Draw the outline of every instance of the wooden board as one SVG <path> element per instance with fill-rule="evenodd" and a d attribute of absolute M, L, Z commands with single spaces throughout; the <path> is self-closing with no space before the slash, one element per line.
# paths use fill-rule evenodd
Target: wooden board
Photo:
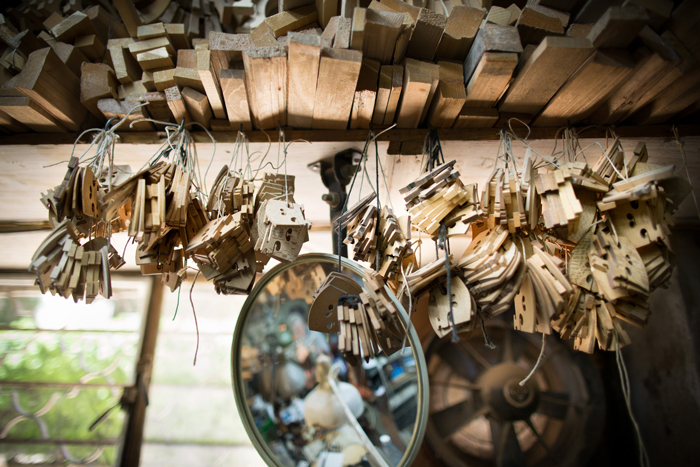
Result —
<path fill-rule="evenodd" d="M 245 84 L 245 74 L 244 70 L 225 69 L 220 72 L 220 84 L 231 130 L 236 131 L 240 129 L 246 131 L 252 129 L 250 112 Z"/>
<path fill-rule="evenodd" d="M 633 41 L 648 22 L 649 18 L 645 10 L 637 7 L 619 7 L 611 6 L 594 25 L 587 37 L 595 48 L 625 48 Z"/>
<path fill-rule="evenodd" d="M 315 0 L 316 9 L 318 13 L 318 22 L 321 28 L 325 29 L 329 22 L 331 18 L 337 14 L 338 8 L 338 0 Z"/>
<path fill-rule="evenodd" d="M 372 117 L 372 123 L 376 125 L 382 125 L 386 116 L 387 108 L 391 93 L 393 73 L 393 66 L 389 65 L 383 65 L 380 69 L 379 79 L 374 111 Z"/>
<path fill-rule="evenodd" d="M 105 51 L 105 46 L 97 35 L 90 35 L 86 36 L 82 36 L 75 39 L 74 46 L 89 59 L 96 62 L 101 61 Z"/>
<path fill-rule="evenodd" d="M 425 68 L 421 66 L 421 62 L 411 59 L 407 59 L 404 72 L 403 87 L 396 117 L 397 128 L 418 128 L 424 107 L 428 105 L 428 100 L 433 82 L 433 77 Z"/>
<path fill-rule="evenodd" d="M 170 69 L 174 67 L 171 55 L 170 55 L 165 47 L 154 49 L 147 52 L 139 53 L 137 56 L 137 60 L 143 71 L 160 71 L 166 69 Z"/>
<path fill-rule="evenodd" d="M 74 46 L 61 42 L 57 42 L 53 47 L 54 51 L 65 65 L 71 70 L 76 77 L 80 78 L 81 68 L 82 63 L 89 62 L 89 60 Z M 140 72 L 140 68 L 136 63 L 136 69 Z"/>
<path fill-rule="evenodd" d="M 174 48 L 167 37 L 156 37 L 158 38 L 150 39 L 145 41 L 133 42 L 128 45 L 129 51 L 136 59 L 139 54 L 146 52 L 162 48 L 166 49 L 168 54 L 172 56 L 176 56 L 176 52 Z"/>
<path fill-rule="evenodd" d="M 188 113 L 193 121 L 198 123 L 208 130 L 212 117 L 212 112 L 208 101 L 207 96 L 189 87 L 185 87 L 182 91 L 181 95 Z"/>
<path fill-rule="evenodd" d="M 560 19 L 543 13 L 533 8 L 524 7 L 516 24 L 517 29 L 519 33 L 522 45 L 532 44 L 537 45 L 547 36 L 555 36 L 564 34 L 564 27 Z"/>
<path fill-rule="evenodd" d="M 196 67 L 198 72 L 213 114 L 216 119 L 226 119 L 226 114 L 224 107 L 223 99 L 218 77 L 215 75 L 212 64 L 211 53 L 209 50 L 198 50 L 196 53 Z"/>
<path fill-rule="evenodd" d="M 482 55 L 480 62 L 466 86 L 467 95 L 464 107 L 493 107 L 499 99 L 507 87 L 518 60 L 517 54 L 513 53 L 507 53 L 487 52 Z"/>
<path fill-rule="evenodd" d="M 118 81 L 123 84 L 138 80 L 141 75 L 142 70 L 137 61 L 131 54 L 128 49 L 129 44 L 134 41 L 131 39 L 110 39 L 107 43 L 107 54 L 114 70 Z"/>
<path fill-rule="evenodd" d="M 107 64 L 96 64 L 87 62 L 82 64 L 81 82 L 80 89 L 80 101 L 91 113 L 101 120 L 103 116 L 102 112 L 97 108 L 97 100 L 108 97 L 117 98 L 117 81 L 113 70 Z"/>
<path fill-rule="evenodd" d="M 382 65 L 391 64 L 395 49 L 396 41 L 403 28 L 404 15 L 399 13 L 395 13 L 373 9 L 366 10 L 365 19 L 363 46 L 363 57 L 379 60 Z"/>
<path fill-rule="evenodd" d="M 586 118 L 596 107 L 607 99 L 632 73 L 634 68 L 634 63 L 630 55 L 625 50 L 603 49 L 595 52 L 564 85 L 557 93 L 533 123 L 534 126 L 563 126 L 569 123 L 574 124 Z"/>
<path fill-rule="evenodd" d="M 469 52 L 464 62 L 464 69 L 465 83 L 470 80 L 481 59 L 482 55 L 487 52 L 503 52 L 522 53 L 523 49 L 521 45 L 517 28 L 510 26 L 502 26 L 490 23 L 485 23 L 479 31 Z"/>
<path fill-rule="evenodd" d="M 90 35 L 97 35 L 97 31 L 87 15 L 82 12 L 75 12 L 62 21 L 51 29 L 51 33 L 59 42 L 72 43 L 78 37 Z"/>
<path fill-rule="evenodd" d="M 164 27 L 170 40 L 173 47 L 177 50 L 190 48 L 190 44 L 186 34 L 185 28 L 184 24 L 180 23 L 173 23 L 169 24 L 165 24 Z M 215 33 L 211 33 L 209 37 L 211 42 L 211 36 Z"/>
<path fill-rule="evenodd" d="M 177 86 L 173 86 L 164 90 L 166 98 L 169 107 L 177 124 L 183 123 L 189 123 L 191 120 L 186 108 L 181 94 Z"/>
<path fill-rule="evenodd" d="M 332 49 L 324 47 L 321 52 L 317 87 L 312 128 L 317 129 L 343 129 L 347 128 L 362 61 L 362 53 L 354 50 Z"/>
<path fill-rule="evenodd" d="M 460 112 L 454 124 L 453 128 L 491 128 L 495 125 L 499 118 L 499 112 L 494 108 L 473 108 L 463 107 Z"/>
<path fill-rule="evenodd" d="M 444 31 L 435 55 L 436 59 L 464 61 L 467 55 L 482 22 L 486 15 L 486 10 L 462 5 L 455 5 L 447 19 Z"/>
<path fill-rule="evenodd" d="M 154 83 L 157 91 L 163 92 L 168 88 L 176 86 L 174 75 L 177 69 L 171 69 L 169 70 L 158 71 L 153 73 Z"/>
<path fill-rule="evenodd" d="M 114 4 L 130 36 L 134 38 L 138 36 L 138 26 L 142 25 L 143 21 L 138 11 L 134 5 L 133 0 L 114 0 Z"/>
<path fill-rule="evenodd" d="M 246 87 L 254 128 L 265 130 L 287 125 L 287 67 L 286 50 L 282 47 L 255 47 L 243 51 L 243 60 L 245 71 Z"/>
<path fill-rule="evenodd" d="M 647 26 L 640 32 L 640 38 L 646 45 L 637 49 L 633 55 L 637 64 L 631 77 L 591 116 L 590 121 L 594 123 L 607 125 L 621 122 L 629 115 L 648 103 L 675 80 L 682 75 L 681 66 L 681 58 L 670 44 Z"/>
<path fill-rule="evenodd" d="M 288 97 L 288 125 L 297 128 L 311 128 L 313 119 L 317 82 L 321 51 L 321 37 L 313 34 L 289 32 L 288 61 L 289 82 Z"/>
<path fill-rule="evenodd" d="M 535 115 L 545 106 L 567 80 L 594 51 L 589 39 L 572 37 L 546 37 L 524 64 L 509 87 L 502 103 L 499 107 L 499 112 L 514 112 Z"/>
<path fill-rule="evenodd" d="M 218 78 L 221 70 L 230 68 L 230 62 L 243 62 L 242 51 L 254 45 L 250 34 L 231 34 L 212 32 L 209 36 L 209 49 L 211 52 L 212 66 Z"/>
<path fill-rule="evenodd" d="M 464 84 L 463 71 L 463 67 L 461 64 L 439 61 L 439 82 L 436 95 L 431 105 L 427 116 L 429 124 L 437 128 L 451 128 L 455 122 L 467 98 Z"/>
<path fill-rule="evenodd" d="M 350 124 L 350 129 L 356 129 L 360 128 L 369 129 L 376 102 L 380 65 L 379 61 L 365 58 L 363 59 L 356 89 L 351 113 Z"/>
<path fill-rule="evenodd" d="M 269 17 L 264 20 L 274 37 L 278 38 L 290 32 L 312 23 L 317 22 L 319 16 L 315 5 L 309 5 L 289 11 L 282 11 Z"/>
<path fill-rule="evenodd" d="M 24 96 L 4 96 L 0 98 L 0 112 L 25 125 L 35 132 L 46 133 L 60 133 L 68 131 L 50 114 L 28 97 Z"/>
<path fill-rule="evenodd" d="M 387 105 L 384 121 L 384 125 L 388 126 L 394 123 L 396 114 L 402 93 L 404 73 L 404 66 L 396 63 L 393 67 L 393 74 L 391 84 L 391 91 Z"/>
<path fill-rule="evenodd" d="M 15 88 L 44 108 L 66 128 L 71 131 L 78 131 L 80 127 L 86 120 L 87 110 L 80 102 L 80 81 L 62 61 L 51 48 L 45 48 L 30 54 L 22 72 L 15 77 Z"/>
<path fill-rule="evenodd" d="M 435 55 L 446 25 L 447 18 L 423 7 L 419 13 L 416 19 L 415 27 L 406 52 L 406 56 L 415 59 L 432 61 Z"/>

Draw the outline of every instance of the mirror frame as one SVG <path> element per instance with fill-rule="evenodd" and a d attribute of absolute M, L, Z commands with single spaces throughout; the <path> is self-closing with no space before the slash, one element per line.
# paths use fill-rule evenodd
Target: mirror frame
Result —
<path fill-rule="evenodd" d="M 231 370 L 235 402 L 240 417 L 250 439 L 257 451 L 269 466 L 275 466 L 282 467 L 256 428 L 246 400 L 244 384 L 238 363 L 244 330 L 259 294 L 278 274 L 297 265 L 312 262 L 316 262 L 338 264 L 338 256 L 325 253 L 312 253 L 299 256 L 295 262 L 278 264 L 260 278 L 246 300 L 240 312 L 234 332 L 231 355 Z M 418 389 L 418 399 L 416 420 L 410 442 L 407 449 L 397 467 L 406 467 L 412 464 L 417 455 L 425 435 L 428 419 L 429 398 L 428 389 L 428 373 L 427 366 L 420 340 L 415 329 L 411 323 L 404 322 L 409 331 L 408 338 L 416 365 Z M 363 277 L 365 268 L 360 265 L 342 257 L 342 266 L 351 270 Z"/>

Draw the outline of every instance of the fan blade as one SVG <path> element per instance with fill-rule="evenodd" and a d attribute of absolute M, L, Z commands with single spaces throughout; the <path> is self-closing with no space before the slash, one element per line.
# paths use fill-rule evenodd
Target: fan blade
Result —
<path fill-rule="evenodd" d="M 540 393 L 540 401 L 536 412 L 549 417 L 562 420 L 566 417 L 570 404 L 569 400 L 570 400 L 569 394 L 560 392 L 548 391 L 544 391 Z"/>
<path fill-rule="evenodd" d="M 488 411 L 488 407 L 485 407 L 480 396 L 477 392 L 473 392 L 473 397 L 429 415 L 438 432 L 443 439 L 448 439 L 462 428 L 470 423 L 475 419 L 484 414 Z"/>
<path fill-rule="evenodd" d="M 474 362 L 469 356 L 465 354 L 460 346 L 447 341 L 438 349 L 437 353 L 444 362 L 448 364 L 457 375 L 473 383 L 479 373 Z"/>
<path fill-rule="evenodd" d="M 499 422 L 491 419 L 490 424 L 496 462 L 497 467 L 522 467 L 526 465 L 524 456 L 516 435 L 513 422 Z"/>

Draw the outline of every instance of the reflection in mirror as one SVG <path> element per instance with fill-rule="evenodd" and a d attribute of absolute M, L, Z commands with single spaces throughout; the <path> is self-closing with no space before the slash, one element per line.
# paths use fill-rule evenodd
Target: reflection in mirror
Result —
<path fill-rule="evenodd" d="M 337 263 L 329 258 L 324 261 L 301 261 L 277 270 L 277 274 L 247 300 L 237 332 L 233 350 L 234 376 L 238 402 L 244 401 L 247 410 L 241 408 L 253 441 L 266 444 L 277 465 L 288 467 L 396 466 L 406 464 L 412 450 L 421 441 L 416 433 L 422 434 L 420 413 L 421 405 L 417 365 L 409 341 L 405 349 L 388 357 L 382 353 L 355 366 L 347 364 L 338 350 L 337 335 L 309 331 L 307 320 L 312 295 L 331 271 L 337 270 Z M 357 272 L 345 268 L 344 273 L 360 284 L 361 279 Z M 343 404 L 351 411 L 359 424 L 350 423 L 343 409 Z M 337 394 L 344 400 L 339 404 Z"/>

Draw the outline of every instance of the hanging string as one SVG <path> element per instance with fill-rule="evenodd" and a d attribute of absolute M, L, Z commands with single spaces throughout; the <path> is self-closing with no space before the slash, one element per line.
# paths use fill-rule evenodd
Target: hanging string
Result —
<path fill-rule="evenodd" d="M 179 309 L 180 299 L 180 293 L 182 289 L 182 287 L 178 287 L 178 292 L 176 306 L 175 311 L 173 316 L 172 321 L 174 321 L 177 315 L 178 309 Z"/>
<path fill-rule="evenodd" d="M 534 374 L 538 368 L 544 356 L 545 347 L 546 343 L 546 334 L 542 332 L 542 343 L 540 353 L 538 358 L 535 364 L 530 372 L 519 384 L 522 388 L 527 382 Z"/>
<path fill-rule="evenodd" d="M 192 295 L 195 283 L 201 271 L 197 270 L 190 290 L 189 297 L 192 308 L 193 314 L 196 330 L 196 338 L 197 336 L 196 347 L 193 362 L 193 366 L 196 366 L 197 357 L 200 343 L 200 336 L 197 317 L 193 300 Z"/>
<path fill-rule="evenodd" d="M 494 345 L 487 333 L 483 316 L 480 315 L 482 333 L 484 338 L 485 346 L 490 349 L 493 350 L 497 348 L 495 344 Z"/>
<path fill-rule="evenodd" d="M 444 250 L 445 255 L 446 281 L 447 295 L 449 302 L 449 311 L 448 316 L 452 331 L 452 342 L 459 342 L 459 337 L 455 325 L 453 311 L 453 301 L 451 287 L 451 270 L 449 244 L 446 233 L 447 229 L 445 224 L 441 221 L 438 243 L 440 244 L 440 248 Z"/>
<path fill-rule="evenodd" d="M 639 453 L 639 465 L 642 467 L 648 467 L 650 463 L 640 430 L 633 413 L 632 409 L 630 396 L 631 392 L 629 378 L 625 362 L 619 346 L 619 336 L 617 330 L 614 330 L 615 340 L 615 346 L 616 360 L 624 397 L 629 416 L 636 434 Z"/>
<path fill-rule="evenodd" d="M 692 182 L 687 165 L 686 155 L 683 147 L 685 143 L 680 139 L 677 126 L 674 124 L 672 128 L 673 133 L 675 138 L 676 145 L 678 146 L 683 162 L 683 167 L 686 173 L 687 178 L 689 183 L 691 187 L 691 193 L 699 218 L 700 216 L 700 207 L 698 203 Z"/>

